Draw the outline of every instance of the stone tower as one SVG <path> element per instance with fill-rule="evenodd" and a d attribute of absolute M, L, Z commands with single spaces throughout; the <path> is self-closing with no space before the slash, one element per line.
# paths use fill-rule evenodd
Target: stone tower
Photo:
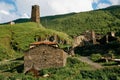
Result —
<path fill-rule="evenodd" d="M 95 33 L 92 29 L 91 33 L 92 41 L 93 44 L 96 44 L 96 38 Z"/>
<path fill-rule="evenodd" d="M 38 5 L 34 5 L 32 6 L 31 17 L 31 21 L 34 22 L 40 23 L 40 15 L 39 6 Z"/>

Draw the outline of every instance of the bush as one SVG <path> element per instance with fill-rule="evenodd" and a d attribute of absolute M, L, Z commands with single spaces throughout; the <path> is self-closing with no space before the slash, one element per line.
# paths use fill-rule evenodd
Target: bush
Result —
<path fill-rule="evenodd" d="M 102 56 L 102 55 L 98 53 L 96 54 L 92 54 L 90 57 L 91 60 L 96 61 L 100 60 Z"/>
<path fill-rule="evenodd" d="M 0 75 L 0 80 L 6 80 L 6 77 L 2 75 Z"/>

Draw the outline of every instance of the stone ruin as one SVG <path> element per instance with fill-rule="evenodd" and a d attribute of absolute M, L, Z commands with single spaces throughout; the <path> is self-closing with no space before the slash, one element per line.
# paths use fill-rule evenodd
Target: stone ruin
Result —
<path fill-rule="evenodd" d="M 113 32 L 108 32 L 107 35 L 114 37 L 115 37 L 115 33 Z"/>
<path fill-rule="evenodd" d="M 73 40 L 72 47 L 69 52 L 70 55 L 74 55 L 74 48 L 79 47 L 77 46 L 82 46 L 94 44 L 98 44 L 96 42 L 96 35 L 94 31 L 93 30 L 91 31 L 87 31 L 81 35 L 79 36 L 74 37 Z"/>
<path fill-rule="evenodd" d="M 113 32 L 109 32 L 99 40 L 97 41 L 101 44 L 105 44 L 113 41 L 116 41 L 118 39 L 115 37 L 115 33 Z"/>
<path fill-rule="evenodd" d="M 74 41 L 72 45 L 72 48 L 74 48 L 78 46 L 84 46 L 84 44 L 85 36 L 81 35 L 82 36 L 78 36 L 74 38 Z"/>
<path fill-rule="evenodd" d="M 36 46 L 31 48 L 27 51 L 25 52 L 24 57 L 24 73 L 25 73 L 34 69 L 34 71 L 49 68 L 56 68 L 65 66 L 66 63 L 67 53 L 65 52 L 61 49 L 57 47 L 51 45 L 55 45 L 57 43 L 51 42 L 34 42 L 36 43 L 32 43 L 32 45 L 36 45 Z"/>
<path fill-rule="evenodd" d="M 116 36 L 115 38 L 115 33 L 113 32 L 109 32 L 104 36 L 98 34 L 94 34 L 96 33 L 92 30 L 93 31 L 87 31 L 82 34 L 82 35 L 75 37 L 74 36 L 74 40 L 72 46 L 72 55 L 74 52 L 73 51 L 75 47 L 82 46 L 92 45 L 99 44 L 103 44 L 113 41 L 117 40 Z"/>
<path fill-rule="evenodd" d="M 32 6 L 31 17 L 31 21 L 34 22 L 40 23 L 40 13 L 39 6 L 38 5 L 34 5 Z"/>
<path fill-rule="evenodd" d="M 76 37 L 74 37 L 74 41 L 72 47 L 73 45 L 73 49 L 74 48 L 78 46 L 83 46 L 87 44 L 87 45 L 92 44 L 97 44 L 96 39 L 96 35 L 94 31 L 93 30 L 91 31 L 87 31 L 81 35 Z"/>
<path fill-rule="evenodd" d="M 53 34 L 51 35 L 47 35 L 44 37 L 40 37 L 42 36 L 36 35 L 35 34 L 34 39 L 36 42 L 41 41 L 46 41 L 55 42 L 61 44 L 69 44 L 70 42 L 64 39 L 61 39 L 57 34 Z"/>
<path fill-rule="evenodd" d="M 108 32 L 105 36 L 98 34 L 94 34 L 96 33 L 92 30 L 93 31 L 87 31 L 80 35 L 73 38 L 73 42 L 72 47 L 68 53 L 71 55 L 74 55 L 75 54 L 74 51 L 75 48 L 78 47 L 86 46 L 99 44 L 102 45 L 100 44 L 105 44 L 111 42 L 111 41 L 115 41 L 118 39 L 115 37 L 115 33 L 113 32 Z"/>

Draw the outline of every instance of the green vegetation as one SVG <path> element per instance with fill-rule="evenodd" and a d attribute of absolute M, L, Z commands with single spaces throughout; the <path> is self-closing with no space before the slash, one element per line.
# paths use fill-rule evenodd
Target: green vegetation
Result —
<path fill-rule="evenodd" d="M 99 45 L 100 44 L 92 45 L 84 46 L 80 47 L 76 47 L 75 49 L 75 53 L 83 56 L 89 56 L 93 54 L 97 54 L 98 53 L 102 55 L 107 54 L 109 54 L 112 58 L 112 56 L 115 57 L 115 55 L 118 59 L 119 57 L 119 53 L 120 49 L 119 51 L 120 47 L 120 42 L 119 41 L 116 41 L 112 42 L 107 43 L 109 44 L 105 44 Z"/>
<path fill-rule="evenodd" d="M 101 59 L 102 55 L 98 53 L 96 54 L 91 54 L 90 59 L 94 61 L 97 61 Z"/>
<path fill-rule="evenodd" d="M 103 9 L 93 11 L 85 12 L 77 13 L 73 13 L 62 15 L 49 16 L 45 17 L 41 17 L 41 24 L 47 28 L 52 29 L 59 31 L 64 32 L 72 36 L 76 35 L 80 35 L 83 32 L 87 30 L 95 30 L 96 33 L 104 34 L 111 30 L 117 32 L 119 35 L 120 29 L 120 13 L 119 15 L 120 11 L 120 6 L 113 6 Z M 28 22 L 31 20 L 29 19 L 19 19 L 14 21 L 17 23 L 21 23 Z"/>
<path fill-rule="evenodd" d="M 117 32 L 117 35 L 120 35 L 120 13 L 119 15 L 120 11 L 120 6 L 119 6 L 115 5 L 117 6 L 113 6 L 103 9 L 97 10 L 86 12 L 77 13 L 73 13 L 61 15 L 49 16 L 45 17 L 41 17 L 41 23 L 44 27 L 67 33 L 67 34 L 72 36 L 76 35 L 80 35 L 81 34 L 87 30 L 93 30 L 97 33 L 101 34 L 105 34 L 109 31 L 112 31 Z M 30 19 L 19 19 L 14 21 L 17 23 L 31 22 L 30 21 Z"/>
<path fill-rule="evenodd" d="M 20 61 L 14 62 L 14 61 L 8 64 L 3 64 L 5 65 L 9 65 L 9 67 L 4 68 L 4 66 L 3 68 L 1 64 L 0 66 L 0 70 L 1 69 L 1 67 L 3 72 L 0 72 L 0 79 L 5 80 L 18 80 L 16 79 L 25 80 L 62 80 L 60 79 L 65 80 L 78 80 L 76 79 L 81 80 L 120 80 L 120 74 L 119 76 L 120 71 L 120 67 L 104 68 L 105 69 L 96 70 L 89 65 L 85 63 L 81 62 L 76 58 L 70 58 L 70 56 L 67 60 L 67 65 L 64 67 L 60 68 L 56 68 L 44 69 L 40 71 L 41 76 L 38 78 L 34 78 L 36 77 L 31 76 L 31 74 L 23 74 L 23 66 L 20 66 L 18 65 L 23 64 L 23 63 L 18 62 Z M 46 74 L 49 74 L 49 77 L 41 77 Z M 16 65 L 20 67 L 13 67 Z M 19 70 L 21 71 L 16 71 Z M 4 72 L 4 74 L 2 73 Z"/>
<path fill-rule="evenodd" d="M 42 27 L 42 25 L 30 22 L 26 23 L 22 23 L 13 25 L 8 24 L 4 25 L 0 25 L 0 51 L 1 57 L 0 55 L 0 60 L 8 58 L 16 57 L 14 56 L 19 54 L 16 53 L 23 53 L 23 51 L 27 50 L 29 48 L 29 44 L 36 41 L 36 38 L 39 38 L 43 40 L 46 39 L 46 38 L 54 35 L 58 35 L 60 39 L 64 41 L 64 40 L 68 42 L 66 43 L 70 43 L 71 41 L 70 37 L 66 34 L 61 32 L 58 32 L 54 30 L 48 29 L 44 29 L 46 28 Z"/>
<path fill-rule="evenodd" d="M 44 26 L 48 28 L 53 29 L 60 31 L 66 32 L 68 34 L 73 36 L 74 35 L 78 35 L 87 30 L 95 30 L 96 33 L 104 34 L 111 30 L 117 32 L 119 32 L 120 30 L 119 25 L 120 27 L 120 6 L 115 6 L 111 7 L 104 9 L 92 11 L 79 13 L 76 13 L 63 16 L 61 15 L 54 16 L 44 17 L 41 18 L 41 22 Z"/>
<path fill-rule="evenodd" d="M 77 59 L 81 57 L 79 56 L 90 56 L 91 60 L 96 61 L 94 62 L 99 61 L 100 58 L 103 57 L 120 58 L 120 54 L 119 56 L 120 50 L 120 6 L 113 6 L 108 8 L 93 11 L 78 13 L 73 13 L 64 15 L 60 15 L 44 17 L 41 18 L 41 24 L 37 24 L 29 21 L 31 20 L 29 19 L 20 19 L 15 21 L 16 24 L 12 25 L 8 24 L 4 24 L 0 25 L 0 80 L 51 80 L 120 80 L 120 74 L 119 76 L 120 71 L 120 67 L 117 67 L 118 63 L 112 61 L 108 62 L 99 63 L 103 65 L 104 69 L 96 70 L 91 66 Z M 117 33 L 118 41 L 111 42 L 107 44 L 99 45 L 91 45 L 80 47 L 76 47 L 75 50 L 75 54 L 78 58 L 73 58 L 69 57 L 67 60 L 67 65 L 64 67 L 60 68 L 56 68 L 44 69 L 40 71 L 41 76 L 37 78 L 36 78 L 30 75 L 32 74 L 26 74 L 28 75 L 23 74 L 23 53 L 25 51 L 29 48 L 29 44 L 33 42 L 38 41 L 39 39 L 43 40 L 52 36 L 57 35 L 60 39 L 62 41 L 67 43 L 64 45 L 58 44 L 62 48 L 66 47 L 69 48 L 72 41 L 71 37 L 76 36 L 82 34 L 82 33 L 87 30 L 94 30 L 96 33 L 104 35 L 105 34 L 109 31 L 113 31 Z M 11 60 L 11 58 L 16 58 L 18 57 L 22 57 L 20 60 L 14 59 L 16 60 Z M 49 77 L 44 78 L 42 75 L 44 75 L 45 74 L 49 74 Z"/>

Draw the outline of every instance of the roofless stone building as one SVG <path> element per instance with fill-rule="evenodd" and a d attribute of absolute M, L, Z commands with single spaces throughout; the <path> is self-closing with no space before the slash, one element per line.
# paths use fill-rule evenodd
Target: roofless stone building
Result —
<path fill-rule="evenodd" d="M 25 52 L 24 59 L 24 73 L 25 73 L 31 70 L 32 69 L 39 70 L 49 68 L 54 68 L 61 67 L 65 66 L 66 63 L 67 53 L 65 52 L 61 49 L 55 46 L 56 45 L 58 45 L 54 42 L 50 42 L 43 41 L 39 42 L 35 42 L 30 44 L 35 47 L 31 47 L 28 51 Z"/>
<path fill-rule="evenodd" d="M 32 6 L 31 17 L 31 21 L 34 22 L 40 23 L 40 12 L 39 5 L 34 5 Z"/>

